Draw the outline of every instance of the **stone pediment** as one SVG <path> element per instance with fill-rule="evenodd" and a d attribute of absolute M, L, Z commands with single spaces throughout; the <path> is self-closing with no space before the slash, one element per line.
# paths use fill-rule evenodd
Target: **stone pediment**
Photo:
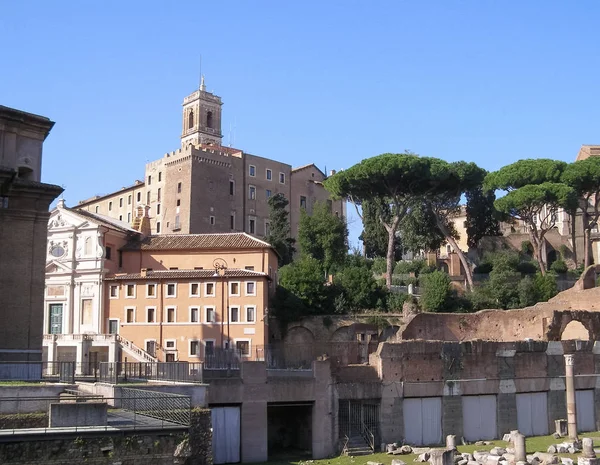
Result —
<path fill-rule="evenodd" d="M 46 274 L 55 273 L 62 273 L 69 272 L 69 273 L 73 271 L 72 268 L 63 263 L 62 263 L 57 260 L 50 260 L 50 261 L 46 263 L 46 265 L 45 270 Z"/>

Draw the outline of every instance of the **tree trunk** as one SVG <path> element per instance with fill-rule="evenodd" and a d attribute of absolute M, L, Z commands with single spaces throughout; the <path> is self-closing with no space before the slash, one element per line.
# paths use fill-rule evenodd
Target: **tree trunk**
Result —
<path fill-rule="evenodd" d="M 531 229 L 529 233 L 531 243 L 533 248 L 534 256 L 539 265 L 541 274 L 544 275 L 546 274 L 546 265 L 542 255 L 542 251 L 541 242 L 543 238 L 541 239 L 536 236 Z"/>
<path fill-rule="evenodd" d="M 391 291 L 393 269 L 394 265 L 396 233 L 400 218 L 399 216 L 394 216 L 390 225 L 389 225 L 382 221 L 382 223 L 386 229 L 388 233 L 388 244 L 386 260 L 386 287 Z"/>
<path fill-rule="evenodd" d="M 591 247 L 591 227 L 589 213 L 584 208 L 582 211 L 582 223 L 584 238 L 584 270 L 591 265 L 592 252 Z"/>
<path fill-rule="evenodd" d="M 459 247 L 456 241 L 452 236 L 448 230 L 443 222 L 435 214 L 437 226 L 440 230 L 444 236 L 446 240 L 452 247 L 457 254 L 466 274 L 466 278 L 468 286 L 467 290 L 472 292 L 474 290 L 473 277 L 473 273 L 468 262 L 464 253 Z"/>
<path fill-rule="evenodd" d="M 570 233 L 571 233 L 572 248 L 573 260 L 575 264 L 576 268 L 578 266 L 577 257 L 576 233 L 576 227 L 577 209 L 576 209 L 571 212 L 571 229 Z"/>

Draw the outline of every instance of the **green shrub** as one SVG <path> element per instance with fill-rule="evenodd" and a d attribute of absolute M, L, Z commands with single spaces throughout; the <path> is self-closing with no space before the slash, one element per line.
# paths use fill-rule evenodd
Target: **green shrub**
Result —
<path fill-rule="evenodd" d="M 519 263 L 516 267 L 516 270 L 521 273 L 529 275 L 537 273 L 539 270 L 537 265 L 538 264 L 530 261 L 524 261 Z"/>
<path fill-rule="evenodd" d="M 381 257 L 376 257 L 372 262 L 372 266 L 371 268 L 374 274 L 382 274 L 386 273 L 387 262 L 385 258 Z"/>
<path fill-rule="evenodd" d="M 533 247 L 530 241 L 526 240 L 521 242 L 521 252 L 522 254 L 532 256 L 533 254 Z"/>
<path fill-rule="evenodd" d="M 554 261 L 550 267 L 550 269 L 556 273 L 561 274 L 565 274 L 568 270 L 568 268 L 564 260 L 560 259 L 557 259 L 559 260 Z"/>
<path fill-rule="evenodd" d="M 544 302 L 555 296 L 558 292 L 556 280 L 556 275 L 553 273 L 547 273 L 545 276 L 540 273 L 535 275 L 534 280 L 537 302 Z"/>
<path fill-rule="evenodd" d="M 493 267 L 492 263 L 487 262 L 483 263 L 482 263 L 474 268 L 474 274 L 487 274 L 491 272 L 493 268 Z"/>
<path fill-rule="evenodd" d="M 449 300 L 451 296 L 451 287 L 450 278 L 447 273 L 440 271 L 436 271 L 426 274 L 422 279 L 422 291 L 420 303 L 426 311 L 435 312 L 441 312 L 448 309 Z"/>
<path fill-rule="evenodd" d="M 404 302 L 409 298 L 408 294 L 402 293 L 390 293 L 387 297 L 387 307 L 388 311 L 393 312 L 402 312 Z"/>

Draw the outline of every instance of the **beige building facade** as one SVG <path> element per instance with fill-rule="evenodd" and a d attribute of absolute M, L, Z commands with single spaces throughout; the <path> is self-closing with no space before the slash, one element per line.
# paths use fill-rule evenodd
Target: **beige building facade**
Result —
<path fill-rule="evenodd" d="M 346 202 L 331 200 L 322 183 L 327 175 L 313 164 L 294 169 L 289 164 L 247 153 L 241 150 L 221 145 L 221 98 L 207 91 L 203 81 L 200 88 L 183 100 L 181 148 L 145 165 L 144 181 L 105 196 L 97 196 L 79 203 L 76 208 L 112 217 L 121 221 L 130 222 L 138 205 L 149 206 L 152 234 L 183 234 L 245 232 L 263 238 L 269 234 L 269 213 L 268 198 L 281 192 L 290 202 L 290 224 L 293 238 L 297 236 L 301 208 L 310 213 L 315 202 L 328 202 L 333 212 L 346 218 Z"/>
<path fill-rule="evenodd" d="M 261 357 L 264 345 L 268 343 L 267 317 L 270 297 L 274 291 L 274 281 L 277 277 L 277 255 L 269 244 L 244 233 L 227 233 L 223 234 L 177 235 L 150 236 L 140 241 L 133 240 L 121 249 L 123 258 L 121 271 L 106 278 L 104 293 L 106 316 L 104 332 L 130 342 L 158 361 L 180 361 L 199 362 L 216 355 L 219 349 L 235 349 L 239 356 L 247 359 Z M 127 357 L 128 353 L 122 353 L 122 358 Z"/>
<path fill-rule="evenodd" d="M 46 238 L 50 204 L 63 191 L 62 187 L 41 183 L 42 151 L 43 143 L 54 124 L 47 118 L 0 105 L 0 264 L 0 322 L 0 361 L 42 361 L 42 329 L 44 310 L 44 271 L 46 251 Z"/>

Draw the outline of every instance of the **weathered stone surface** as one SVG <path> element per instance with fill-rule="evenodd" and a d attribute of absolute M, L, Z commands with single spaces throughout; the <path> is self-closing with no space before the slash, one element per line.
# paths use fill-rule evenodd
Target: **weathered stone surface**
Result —
<path fill-rule="evenodd" d="M 399 459 L 392 459 L 391 464 L 392 465 L 405 465 L 407 464 L 403 461 Z"/>
<path fill-rule="evenodd" d="M 469 461 L 465 459 L 462 459 L 457 462 L 457 465 L 467 465 Z"/>
<path fill-rule="evenodd" d="M 454 465 L 454 450 L 432 449 L 430 452 L 429 462 L 433 465 Z"/>
<path fill-rule="evenodd" d="M 534 452 L 534 457 L 538 458 L 539 461 L 546 465 L 551 465 L 560 463 L 559 462 L 559 460 L 557 456 L 549 453 L 537 452 L 535 454 Z"/>
<path fill-rule="evenodd" d="M 503 435 L 503 441 L 507 442 L 511 442 L 512 439 L 510 433 L 508 433 Z"/>
<path fill-rule="evenodd" d="M 486 459 L 489 454 L 487 452 L 481 451 L 474 451 L 473 454 L 474 460 L 478 462 L 483 463 Z"/>
<path fill-rule="evenodd" d="M 596 456 L 593 446 L 593 440 L 590 438 L 583 437 L 581 441 L 582 445 L 582 451 L 583 457 L 588 458 L 595 458 Z"/>
<path fill-rule="evenodd" d="M 507 452 L 505 448 L 497 447 L 495 447 L 491 449 L 490 454 L 493 455 L 497 456 L 501 456 Z"/>
<path fill-rule="evenodd" d="M 504 459 L 509 463 L 515 463 L 515 455 L 510 453 L 506 453 L 502 455 L 503 459 Z"/>
<path fill-rule="evenodd" d="M 501 456 L 495 455 L 488 455 L 486 458 L 485 462 L 482 462 L 486 465 L 499 465 L 500 459 L 501 461 Z"/>
<path fill-rule="evenodd" d="M 426 462 L 428 461 L 430 457 L 430 453 L 429 452 L 425 452 L 420 454 L 413 460 L 416 462 Z"/>
<path fill-rule="evenodd" d="M 553 445 L 550 445 L 547 450 L 547 453 L 553 454 L 557 453 L 557 447 Z"/>
<path fill-rule="evenodd" d="M 452 450 L 456 449 L 456 436 L 454 435 L 447 435 L 446 440 L 446 449 L 450 449 Z"/>
<path fill-rule="evenodd" d="M 412 447 L 408 445 L 403 445 L 405 446 L 400 447 L 399 451 L 400 450 L 402 454 L 409 454 L 413 453 L 413 449 Z"/>
<path fill-rule="evenodd" d="M 368 461 L 367 460 L 366 465 L 383 465 L 383 463 L 379 462 L 372 461 Z"/>
<path fill-rule="evenodd" d="M 577 460 L 578 465 L 600 465 L 600 459 L 596 458 L 578 457 L 578 462 Z"/>
<path fill-rule="evenodd" d="M 396 448 L 395 444 L 388 444 L 387 443 L 386 448 L 387 453 L 392 453 Z"/>
<path fill-rule="evenodd" d="M 562 465 L 572 465 L 574 464 L 573 459 L 566 457 L 561 457 L 561 459 Z"/>

